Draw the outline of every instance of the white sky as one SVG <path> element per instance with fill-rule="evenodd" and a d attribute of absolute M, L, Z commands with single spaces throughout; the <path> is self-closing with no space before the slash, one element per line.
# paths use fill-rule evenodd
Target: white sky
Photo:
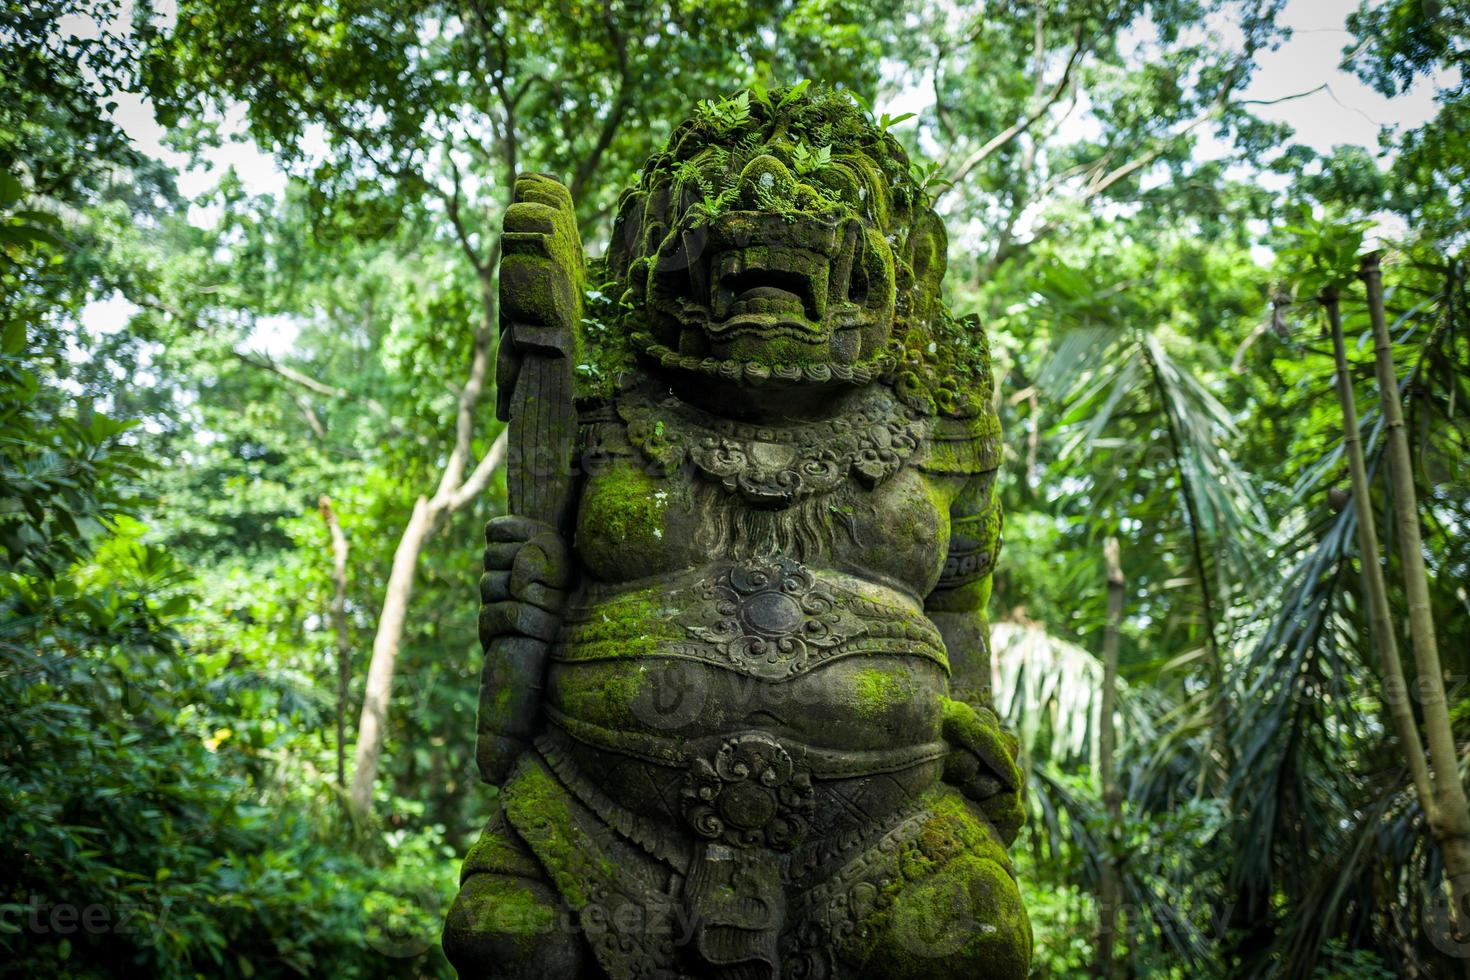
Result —
<path fill-rule="evenodd" d="M 1255 76 L 1243 94 L 1246 99 L 1267 100 L 1300 93 L 1326 83 L 1326 90 L 1278 104 L 1252 107 L 1259 117 L 1292 125 L 1296 140 L 1324 154 L 1337 144 L 1357 144 L 1377 152 L 1381 126 L 1414 127 L 1435 115 L 1434 88 L 1454 82 L 1448 76 L 1393 99 L 1384 98 L 1338 67 L 1351 36 L 1345 29 L 1346 15 L 1357 7 L 1357 0 L 1289 0 L 1280 21 L 1295 32 L 1278 50 L 1261 54 Z M 205 153 L 202 167 L 189 167 L 187 159 L 164 148 L 164 132 L 140 98 L 123 95 L 113 116 L 144 152 L 167 161 L 180 172 L 179 187 L 191 199 L 210 190 L 227 168 L 233 167 L 247 190 L 255 194 L 276 194 L 285 187 L 286 177 L 271 157 L 247 142 L 231 142 Z M 278 356 L 288 352 L 296 330 L 285 318 L 271 318 L 260 323 L 249 345 L 262 352 Z M 130 305 L 119 299 L 95 301 L 82 314 L 87 328 L 105 332 L 120 329 L 132 311 Z M 909 90 L 896 93 L 882 108 L 894 113 L 926 109 L 926 91 Z M 226 117 L 226 132 L 244 132 L 243 107 Z M 213 217 L 209 209 L 196 205 L 190 211 L 191 222 L 208 223 Z M 1209 136 L 1201 135 L 1200 151 L 1208 156 L 1219 152 Z"/>
<path fill-rule="evenodd" d="M 1358 7 L 1357 0 L 1290 0 L 1280 21 L 1294 30 L 1294 36 L 1277 51 L 1265 53 L 1258 58 L 1258 70 L 1244 94 L 1247 99 L 1269 100 L 1309 90 L 1326 82 L 1330 90 L 1271 106 L 1253 106 L 1254 113 L 1265 120 L 1286 122 L 1296 130 L 1296 140 L 1321 152 L 1328 152 L 1334 145 L 1355 144 L 1377 150 L 1379 129 L 1384 124 L 1409 128 L 1423 124 L 1435 115 L 1434 85 L 1421 83 L 1405 95 L 1392 99 L 1385 98 L 1339 67 L 1344 48 L 1353 41 L 1345 26 L 1347 15 Z M 1437 80 L 1441 86 L 1452 83 L 1448 77 Z"/>

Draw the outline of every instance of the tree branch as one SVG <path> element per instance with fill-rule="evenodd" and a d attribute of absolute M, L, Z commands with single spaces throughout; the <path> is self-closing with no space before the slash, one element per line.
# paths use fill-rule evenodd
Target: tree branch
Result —
<path fill-rule="evenodd" d="M 436 517 L 460 487 L 470 455 L 478 405 L 489 378 L 498 308 L 495 286 L 489 271 L 498 265 L 502 242 L 498 233 L 486 258 L 486 266 L 480 277 L 484 310 L 481 322 L 475 331 L 470 368 L 460 392 L 456 415 L 454 444 L 435 493 L 428 503 L 431 517 Z"/>
<path fill-rule="evenodd" d="M 354 397 L 349 391 L 320 381 L 275 360 L 268 355 L 237 350 L 232 350 L 232 354 L 235 358 L 248 365 L 271 373 L 317 394 L 336 399 L 350 399 Z"/>
<path fill-rule="evenodd" d="M 1043 194 L 1078 173 L 1087 171 L 1091 174 L 1078 192 L 1071 197 L 1074 203 L 1083 204 L 1155 161 L 1167 151 L 1172 143 L 1205 123 L 1222 115 L 1230 102 L 1229 95 L 1240 78 L 1242 66 L 1238 65 L 1230 73 L 1220 91 L 1208 109 L 1181 127 L 1159 138 L 1151 148 L 1133 159 L 1111 170 L 1106 170 L 1106 165 L 1113 157 L 1114 151 L 1106 152 L 1090 166 L 1072 168 L 1048 180 L 1043 189 Z M 1060 224 L 1055 218 L 1046 222 L 1033 233 L 1027 242 L 1012 250 L 1027 248 L 1056 231 Z"/>
<path fill-rule="evenodd" d="M 508 429 L 502 429 L 493 442 L 485 455 L 459 488 L 451 495 L 446 503 L 446 508 L 451 511 L 456 510 L 484 491 L 494 474 L 500 467 L 504 461 L 507 449 Z"/>
<path fill-rule="evenodd" d="M 293 399 L 302 413 L 314 436 L 320 441 L 325 441 L 327 437 L 327 432 L 324 426 L 307 397 L 302 392 L 292 392 Z"/>
<path fill-rule="evenodd" d="M 486 267 L 470 238 L 470 233 L 465 223 L 462 212 L 462 179 L 457 165 L 454 161 L 451 153 L 446 151 L 445 155 L 451 174 L 453 185 L 453 193 L 447 193 L 431 183 L 429 189 L 445 203 L 446 211 L 460 248 L 476 272 L 483 275 Z"/>
<path fill-rule="evenodd" d="M 951 187 L 960 183 L 982 162 L 1026 131 L 1058 101 L 1066 90 L 1072 73 L 1087 48 L 1080 25 L 1074 32 L 1074 46 L 1061 76 L 1048 94 L 1017 122 L 1003 130 L 964 160 L 959 167 L 949 178 Z M 935 196 L 936 200 L 946 192 L 947 188 L 941 188 Z"/>
<path fill-rule="evenodd" d="M 337 683 L 335 713 L 337 778 L 339 786 L 345 786 L 345 728 L 346 706 L 351 670 L 351 650 L 347 611 L 347 569 L 349 545 L 329 497 L 324 494 L 319 497 L 319 511 L 328 529 L 332 545 L 334 596 L 330 607 L 337 655 Z"/>
<path fill-rule="evenodd" d="M 591 150 L 585 155 L 573 176 L 569 190 L 574 203 L 580 199 L 587 182 L 596 171 L 602 157 L 618 132 L 627 109 L 629 88 L 631 84 L 631 72 L 627 49 L 627 39 L 617 25 L 608 0 L 604 0 L 602 7 L 602 16 L 618 65 L 618 77 L 616 94 L 613 103 L 604 119 L 596 140 Z"/>

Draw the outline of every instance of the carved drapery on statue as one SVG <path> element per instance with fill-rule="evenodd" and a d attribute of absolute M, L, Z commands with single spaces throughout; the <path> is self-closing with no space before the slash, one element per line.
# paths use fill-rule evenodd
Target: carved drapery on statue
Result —
<path fill-rule="evenodd" d="M 978 322 L 953 320 L 940 299 L 946 236 L 901 148 L 842 92 L 775 92 L 701 104 L 622 197 L 606 259 L 584 263 L 570 198 L 551 177 L 523 176 L 506 221 L 499 412 L 512 428 L 511 514 L 488 525 L 480 625 L 487 656 L 481 691 L 479 758 L 483 778 L 500 787 L 488 825 L 464 863 L 461 892 L 445 925 L 445 950 L 464 977 L 1025 977 L 1032 939 L 1006 851 L 1022 820 L 1015 745 L 989 710 L 987 600 L 1002 527 L 994 486 L 1000 451 L 985 335 Z"/>

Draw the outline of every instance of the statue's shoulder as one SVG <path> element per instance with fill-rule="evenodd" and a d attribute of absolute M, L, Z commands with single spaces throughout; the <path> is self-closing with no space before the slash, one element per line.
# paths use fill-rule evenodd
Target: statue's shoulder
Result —
<path fill-rule="evenodd" d="M 937 416 L 932 420 L 923 453 L 918 458 L 918 468 L 930 473 L 959 476 L 975 475 L 997 469 L 1002 461 L 1001 432 L 997 415 L 992 411 L 968 417 Z"/>
<path fill-rule="evenodd" d="M 959 476 L 972 475 L 996 469 L 1002 460 L 1001 426 L 996 405 L 988 338 L 977 317 L 952 318 L 941 309 L 931 329 L 913 336 L 898 355 L 899 365 L 891 381 L 893 392 L 902 402 L 929 420 L 925 446 L 917 461 L 920 468 L 930 473 Z"/>

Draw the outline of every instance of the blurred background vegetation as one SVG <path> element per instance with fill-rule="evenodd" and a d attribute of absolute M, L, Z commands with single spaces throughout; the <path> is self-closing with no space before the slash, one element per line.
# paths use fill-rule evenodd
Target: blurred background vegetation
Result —
<path fill-rule="evenodd" d="M 1470 12 L 1435 0 L 1368 0 L 1347 18 L 1341 67 L 1385 96 L 1431 87 L 1434 110 L 1419 123 L 1385 128 L 1378 146 L 1312 150 L 1248 91 L 1260 61 L 1289 37 L 1279 0 L 1143 0 L 936 4 L 855 0 L 507 0 L 177 0 L 31 0 L 0 9 L 0 365 L 0 970 L 28 975 L 446 975 L 436 938 L 463 851 L 492 807 L 472 760 L 479 650 L 475 630 L 479 527 L 504 508 L 491 387 L 474 380 L 494 338 L 497 229 L 516 170 L 555 172 L 572 185 L 591 252 L 601 252 L 617 192 L 696 100 L 805 79 L 851 90 L 909 147 L 951 229 L 950 302 L 988 326 L 1007 436 L 1005 549 L 994 596 L 996 702 L 1022 736 L 1032 818 L 1016 850 L 1037 939 L 1037 975 L 1378 977 L 1453 975 L 1469 950 L 1450 932 L 1443 871 L 1385 707 L 1383 666 L 1365 620 L 1334 365 L 1316 296 L 1338 287 L 1393 609 L 1405 610 L 1364 292 L 1354 276 L 1361 254 L 1380 248 L 1451 722 L 1470 738 L 1470 425 L 1470 237 Z M 1103 717 L 1107 537 L 1117 537 L 1125 586 L 1115 710 Z M 1113 963 L 1097 963 L 1098 891 L 1109 868 L 1123 897 Z M 387 720 L 370 752 L 357 739 L 372 659 Z M 238 141 L 277 179 L 209 164 Z"/>

